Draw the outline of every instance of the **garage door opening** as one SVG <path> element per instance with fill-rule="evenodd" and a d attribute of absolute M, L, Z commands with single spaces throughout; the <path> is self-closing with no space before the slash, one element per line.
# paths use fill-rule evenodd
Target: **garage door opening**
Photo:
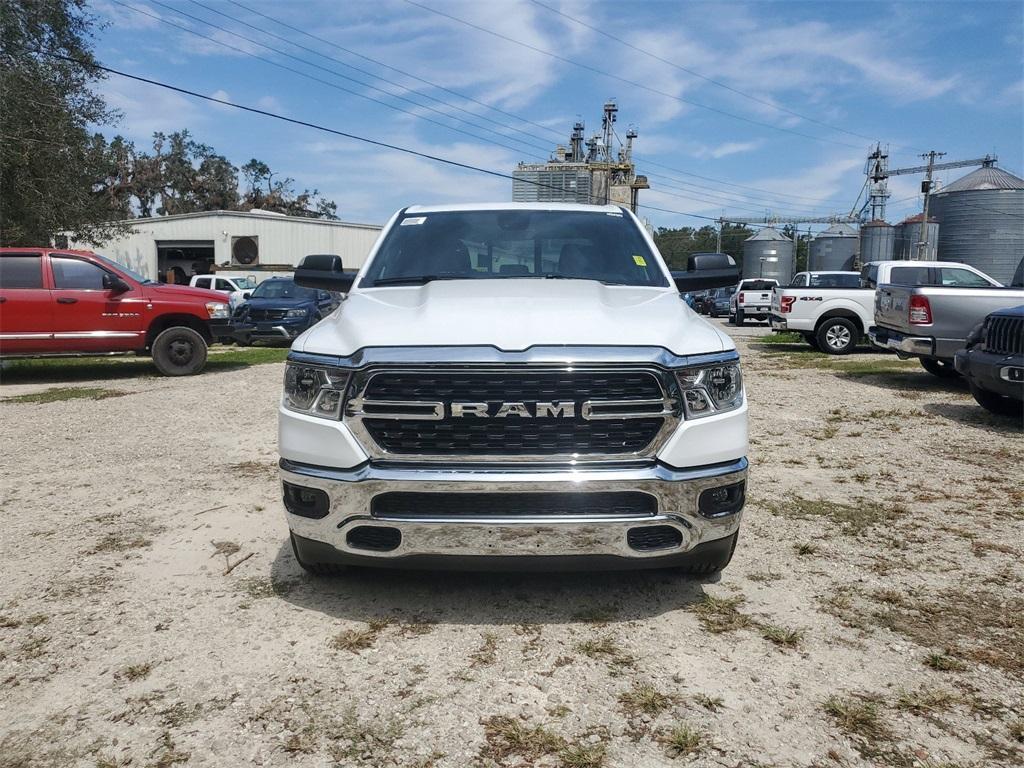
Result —
<path fill-rule="evenodd" d="M 193 275 L 211 273 L 214 262 L 214 241 L 157 241 L 157 261 L 159 280 L 167 283 L 188 284 Z"/>

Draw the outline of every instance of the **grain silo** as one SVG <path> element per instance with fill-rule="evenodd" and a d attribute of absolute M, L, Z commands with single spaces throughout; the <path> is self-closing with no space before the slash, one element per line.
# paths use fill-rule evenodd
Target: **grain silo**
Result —
<path fill-rule="evenodd" d="M 774 278 L 781 284 L 788 284 L 793 274 L 794 266 L 794 244 L 792 240 L 771 227 L 766 227 L 744 241 L 742 274 L 744 278 Z"/>
<path fill-rule="evenodd" d="M 922 229 L 923 214 L 917 214 L 906 219 L 895 227 L 895 239 L 894 258 L 910 260 L 914 259 L 927 260 L 937 260 L 937 254 L 939 238 L 939 222 L 930 216 L 927 228 L 927 241 L 923 255 L 919 256 L 920 244 L 923 236 Z"/>
<path fill-rule="evenodd" d="M 939 222 L 938 258 L 970 264 L 1003 283 L 1009 283 L 1024 254 L 1024 180 L 995 166 L 984 166 L 959 179 L 932 196 L 931 211 Z"/>
<path fill-rule="evenodd" d="M 875 261 L 885 261 L 894 259 L 895 228 L 884 221 L 876 220 L 865 223 L 861 226 L 860 239 L 860 259 L 862 264 Z"/>
<path fill-rule="evenodd" d="M 859 237 L 857 231 L 851 226 L 841 223 L 835 223 L 819 234 L 811 241 L 808 262 L 808 269 L 812 271 L 852 271 L 859 251 Z"/>

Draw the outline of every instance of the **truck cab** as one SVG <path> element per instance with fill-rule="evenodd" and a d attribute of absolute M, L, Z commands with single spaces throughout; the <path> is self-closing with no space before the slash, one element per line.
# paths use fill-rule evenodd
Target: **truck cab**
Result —
<path fill-rule="evenodd" d="M 747 411 L 738 356 L 729 336 L 688 309 L 680 294 L 736 284 L 739 270 L 725 254 L 691 255 L 685 272 L 670 273 L 651 238 L 634 214 L 618 206 L 500 203 L 473 205 L 408 207 L 393 216 L 358 274 L 346 273 L 337 255 L 307 255 L 294 274 L 298 285 L 346 294 L 337 310 L 292 342 L 279 412 L 279 452 L 285 514 L 297 562 L 311 573 L 333 573 L 348 564 L 394 567 L 597 569 L 673 566 L 698 574 L 714 573 L 727 565 L 736 546 L 747 480 Z"/>

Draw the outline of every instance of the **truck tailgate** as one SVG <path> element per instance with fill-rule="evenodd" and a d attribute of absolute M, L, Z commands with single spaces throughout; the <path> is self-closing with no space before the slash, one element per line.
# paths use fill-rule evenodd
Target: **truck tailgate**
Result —
<path fill-rule="evenodd" d="M 875 325 L 907 333 L 913 332 L 914 327 L 910 325 L 908 316 L 909 306 L 909 299 L 914 287 L 885 284 L 878 286 L 875 295 L 875 304 L 874 321 Z"/>

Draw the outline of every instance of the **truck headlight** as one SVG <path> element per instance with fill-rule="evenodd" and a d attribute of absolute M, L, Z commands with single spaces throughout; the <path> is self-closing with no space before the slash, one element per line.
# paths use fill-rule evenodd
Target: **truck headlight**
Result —
<path fill-rule="evenodd" d="M 294 309 L 288 309 L 286 316 L 289 317 L 305 317 L 307 314 L 307 310 L 300 308 Z"/>
<path fill-rule="evenodd" d="M 686 418 L 698 418 L 736 409 L 743 404 L 744 398 L 741 369 L 738 363 L 728 363 L 704 367 L 685 369 L 676 373 L 682 396 Z"/>
<path fill-rule="evenodd" d="M 229 305 L 225 303 L 215 302 L 209 302 L 205 305 L 210 319 L 228 319 L 230 316 L 230 312 Z"/>
<path fill-rule="evenodd" d="M 288 362 L 285 369 L 283 403 L 284 407 L 290 410 L 327 419 L 340 419 L 343 399 L 349 376 L 347 372 L 335 369 L 298 363 Z"/>

